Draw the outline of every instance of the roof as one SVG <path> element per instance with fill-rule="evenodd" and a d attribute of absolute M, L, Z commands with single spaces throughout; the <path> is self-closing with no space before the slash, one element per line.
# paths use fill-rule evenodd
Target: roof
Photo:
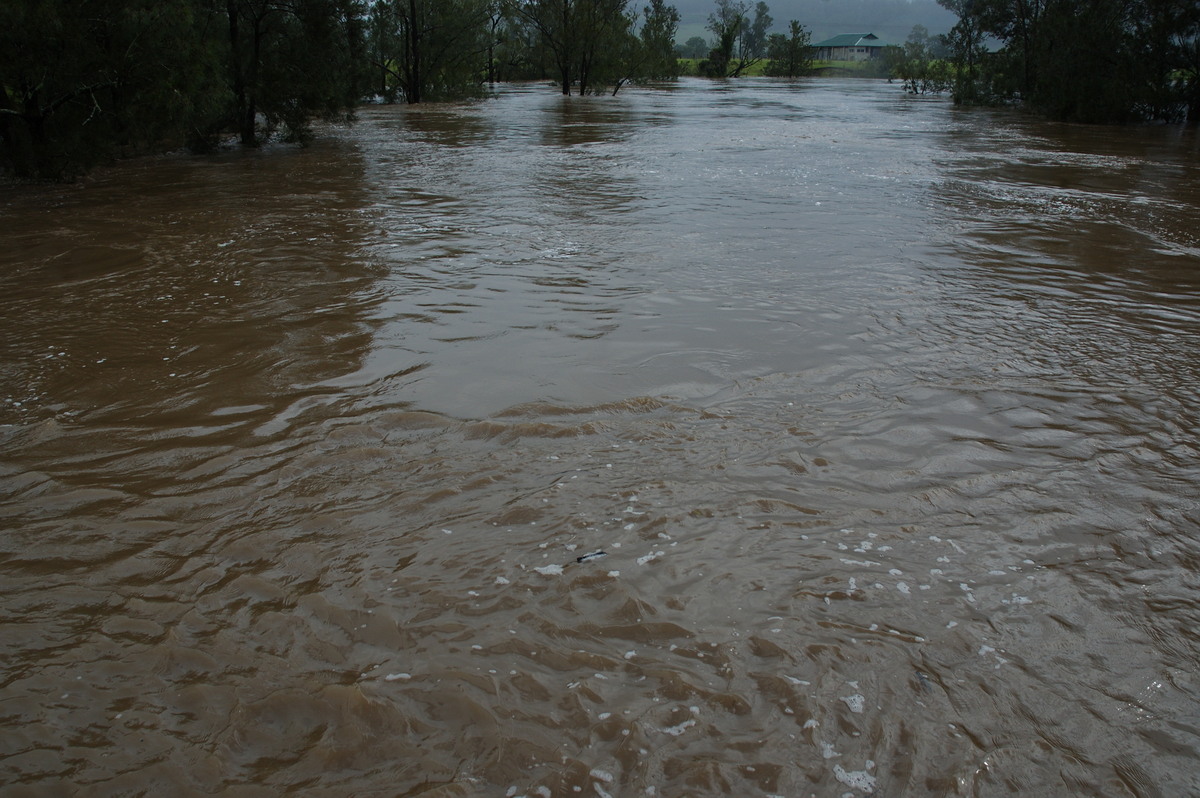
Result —
<path fill-rule="evenodd" d="M 851 33 L 849 34 L 842 34 L 813 45 L 815 47 L 882 47 L 886 44 L 872 33 Z"/>

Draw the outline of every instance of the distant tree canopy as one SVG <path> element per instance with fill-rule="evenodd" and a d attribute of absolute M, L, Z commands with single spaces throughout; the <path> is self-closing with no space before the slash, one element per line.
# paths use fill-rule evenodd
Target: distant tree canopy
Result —
<path fill-rule="evenodd" d="M 956 102 L 970 104 L 1020 101 L 1037 111 L 1057 119 L 1087 122 L 1119 122 L 1147 119 L 1200 121 L 1200 3 L 1188 0 L 938 0 L 960 18 L 948 39 L 954 62 L 953 92 Z M 1001 41 L 1002 47 L 993 53 L 984 44 L 990 38 Z"/>
<path fill-rule="evenodd" d="M 479 94 L 487 81 L 555 78 L 565 94 L 614 90 L 633 81 L 676 77 L 679 71 L 674 47 L 680 15 L 664 0 L 650 0 L 641 8 L 629 0 L 3 0 L 0 4 L 0 166 L 21 178 L 67 178 L 111 157 L 183 146 L 202 152 L 230 136 L 251 148 L 272 134 L 304 143 L 314 120 L 344 117 L 367 96 L 413 103 Z"/>
<path fill-rule="evenodd" d="M 232 138 L 251 148 L 272 134 L 304 143 L 314 120 L 346 117 L 357 103 L 370 96 L 413 103 L 480 94 L 490 81 L 553 79 L 563 94 L 615 92 L 628 83 L 678 76 L 676 37 L 681 16 L 667 0 L 1 0 L 0 5 L 0 167 L 26 179 L 68 177 L 112 157 L 186 145 L 199 152 Z M 937 0 L 960 17 L 949 36 L 934 38 L 918 27 L 903 47 L 888 50 L 889 64 L 911 92 L 937 91 L 949 84 L 958 103 L 1020 102 L 1057 119 L 1104 122 L 1152 118 L 1200 122 L 1200 2 L 1193 0 Z M 692 37 L 682 52 L 701 57 L 701 75 L 736 78 L 765 57 L 769 75 L 797 76 L 811 69 L 809 32 L 793 19 L 786 33 L 769 33 L 773 22 L 766 1 L 717 0 L 707 22 L 714 42 Z"/>
<path fill-rule="evenodd" d="M 701 59 L 709 52 L 709 44 L 703 37 L 697 36 L 693 36 L 686 41 L 680 48 L 682 57 L 694 59 Z"/>

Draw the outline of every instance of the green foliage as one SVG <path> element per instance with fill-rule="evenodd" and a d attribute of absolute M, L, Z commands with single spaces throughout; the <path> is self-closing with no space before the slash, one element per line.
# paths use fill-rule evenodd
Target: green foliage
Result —
<path fill-rule="evenodd" d="M 701 59 L 706 55 L 709 49 L 709 44 L 704 38 L 697 36 L 693 36 L 684 43 L 681 48 L 681 57 L 692 59 Z"/>
<path fill-rule="evenodd" d="M 305 140 L 312 117 L 342 114 L 357 100 L 359 38 L 353 24 L 362 13 L 354 0 L 223 0 L 10 0 L 0 5 L 0 159 L 18 178 L 67 178 L 104 159 L 187 144 L 197 149 L 210 149 L 224 132 L 235 131 L 248 146 L 257 143 L 261 132 L 280 130 L 292 140 Z"/>
<path fill-rule="evenodd" d="M 226 0 L 222 20 L 228 30 L 226 57 L 234 99 L 233 124 L 244 146 L 256 146 L 261 139 L 260 132 L 269 135 L 281 127 L 289 140 L 307 141 L 310 121 L 314 117 L 331 118 L 352 107 L 360 91 L 359 72 L 354 63 L 363 46 L 356 38 L 361 26 L 349 24 L 362 10 L 358 4 L 344 0 L 295 0 L 285 3 L 274 0 Z"/>
<path fill-rule="evenodd" d="M 708 59 L 700 64 L 700 72 L 707 77 L 739 77 L 766 55 L 767 33 L 773 22 L 767 4 L 761 0 L 754 6 L 754 17 L 750 17 L 750 5 L 744 0 L 716 0 L 716 8 L 709 16 L 707 27 L 716 37 L 716 43 L 709 53 Z"/>
<path fill-rule="evenodd" d="M 679 70 L 674 41 L 679 22 L 678 11 L 661 0 L 650 0 L 639 17 L 629 0 L 507 0 L 507 7 L 531 35 L 527 37 L 532 53 L 542 53 L 543 71 L 549 69 L 564 94 L 614 92 L 630 82 L 677 77 Z"/>
<path fill-rule="evenodd" d="M 884 48 L 883 58 L 888 67 L 890 76 L 901 79 L 905 91 L 914 94 L 940 93 L 949 89 L 953 85 L 954 75 L 952 66 L 942 57 L 947 49 L 944 42 L 929 35 L 928 30 L 920 25 L 916 25 L 902 47 L 891 46 Z"/>
<path fill-rule="evenodd" d="M 639 33 L 640 51 L 629 69 L 634 80 L 657 80 L 678 78 L 681 70 L 675 50 L 675 39 L 681 17 L 675 7 L 666 5 L 665 0 L 651 0 L 643 9 L 643 21 Z"/>
<path fill-rule="evenodd" d="M 745 2 L 734 2 L 734 0 L 717 0 L 716 9 L 709 17 L 707 27 L 716 37 L 715 44 L 709 53 L 707 61 L 702 61 L 699 66 L 701 74 L 711 77 L 726 77 L 729 73 L 729 67 L 741 29 L 747 23 L 746 14 L 748 7 Z"/>
<path fill-rule="evenodd" d="M 379 93 L 390 100 L 402 95 L 407 103 L 461 98 L 480 94 L 485 78 L 492 76 L 493 47 L 495 32 L 500 23 L 499 15 L 490 0 L 376 0 L 371 9 L 370 44 L 371 63 L 378 76 Z"/>
<path fill-rule="evenodd" d="M 960 103 L 1020 102 L 1055 119 L 1088 122 L 1120 122 L 1141 119 L 1200 119 L 1197 82 L 1200 29 L 1200 3 L 1172 0 L 938 0 L 960 17 L 949 39 L 955 63 L 954 97 Z M 982 44 L 990 36 L 1004 45 L 996 52 L 988 52 Z"/>
<path fill-rule="evenodd" d="M 101 0 L 13 0 L 0 6 L 0 160 L 20 178 L 61 178 L 76 175 L 99 161 L 170 141 L 182 141 L 228 100 L 219 76 L 219 63 L 204 37 L 204 15 L 187 0 L 118 2 Z"/>
<path fill-rule="evenodd" d="M 789 35 L 773 34 L 768 37 L 767 54 L 768 62 L 763 72 L 768 76 L 795 77 L 808 74 L 812 69 L 815 50 L 811 45 L 811 33 L 795 20 L 789 22 Z"/>
<path fill-rule="evenodd" d="M 674 44 L 680 14 L 664 0 L 649 0 L 637 11 L 628 0 L 356 0 L 3 0 L 0 4 L 0 168 L 27 179 L 69 178 L 106 159 L 187 145 L 198 151 L 215 149 L 231 134 L 250 147 L 273 135 L 304 143 L 310 138 L 313 119 L 344 118 L 366 94 L 417 102 L 481 94 L 484 81 L 556 76 L 564 93 L 614 91 L 633 81 L 676 78 L 680 70 Z"/>

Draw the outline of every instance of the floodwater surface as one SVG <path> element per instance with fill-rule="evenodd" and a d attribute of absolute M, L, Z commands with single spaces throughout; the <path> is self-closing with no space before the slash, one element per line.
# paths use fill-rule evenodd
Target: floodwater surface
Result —
<path fill-rule="evenodd" d="M 1071 127 L 905 95 L 887 82 L 750 80 L 624 91 L 615 98 L 564 98 L 545 86 L 505 88 L 489 101 L 450 106 L 365 108 L 354 127 L 325 129 L 312 148 L 142 160 L 107 169 L 77 186 L 5 188 L 0 200 L 0 779 L 5 795 L 340 796 L 1200 796 L 1200 139 L 1194 129 Z"/>

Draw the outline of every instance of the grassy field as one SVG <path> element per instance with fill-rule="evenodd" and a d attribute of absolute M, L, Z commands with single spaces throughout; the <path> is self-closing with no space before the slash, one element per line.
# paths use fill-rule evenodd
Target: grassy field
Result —
<path fill-rule="evenodd" d="M 698 69 L 699 64 L 702 59 L 686 58 L 680 58 L 678 61 L 681 67 L 681 74 L 695 76 L 699 74 Z M 767 60 L 763 59 L 742 72 L 742 76 L 762 76 Z"/>
<path fill-rule="evenodd" d="M 888 77 L 881 71 L 882 65 L 874 61 L 815 61 L 813 65 L 813 74 L 825 76 L 868 77 Z M 699 74 L 698 67 L 701 59 L 687 58 L 680 58 L 681 74 L 695 76 Z M 767 63 L 767 59 L 762 59 L 742 72 L 741 76 L 746 77 L 762 76 Z"/>

